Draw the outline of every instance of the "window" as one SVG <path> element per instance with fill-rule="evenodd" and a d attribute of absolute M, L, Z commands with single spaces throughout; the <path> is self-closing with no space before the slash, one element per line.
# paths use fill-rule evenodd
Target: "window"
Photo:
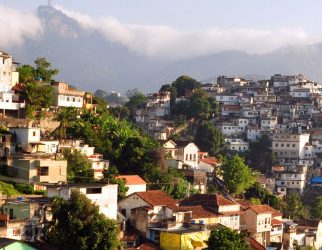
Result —
<path fill-rule="evenodd" d="M 34 130 L 33 133 L 32 133 L 34 137 L 36 136 L 36 132 Z"/>
<path fill-rule="evenodd" d="M 98 194 L 102 193 L 102 188 L 86 188 L 86 194 Z"/>
<path fill-rule="evenodd" d="M 49 167 L 40 167 L 38 170 L 38 176 L 48 176 L 49 172 Z"/>

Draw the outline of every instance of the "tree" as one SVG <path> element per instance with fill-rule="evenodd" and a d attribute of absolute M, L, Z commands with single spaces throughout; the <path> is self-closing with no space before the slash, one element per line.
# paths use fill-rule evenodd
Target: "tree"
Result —
<path fill-rule="evenodd" d="M 34 118 L 35 112 L 40 112 L 42 108 L 46 108 L 50 107 L 53 103 L 54 95 L 54 91 L 53 87 L 46 84 L 40 83 L 30 82 L 26 84 L 26 87 L 22 95 L 25 100 L 27 104 L 26 109 L 27 107 L 27 114 L 29 118 Z"/>
<path fill-rule="evenodd" d="M 257 182 L 256 183 L 246 190 L 245 195 L 246 199 L 250 199 L 250 200 L 254 199 L 258 199 L 259 200 L 261 204 L 267 204 L 278 210 L 281 208 L 281 199 L 273 194 L 270 193 L 267 189 L 263 187 Z"/>
<path fill-rule="evenodd" d="M 147 98 L 143 93 L 139 92 L 138 92 L 134 94 L 129 98 L 129 100 L 125 105 L 129 110 L 132 117 L 134 116 L 136 109 L 140 108 L 138 107 L 143 107 L 147 99 Z"/>
<path fill-rule="evenodd" d="M 266 135 L 263 135 L 258 141 L 250 143 L 249 151 L 247 155 L 247 159 L 251 167 L 265 174 L 269 171 L 270 171 L 274 160 L 271 148 L 271 142 L 270 138 Z"/>
<path fill-rule="evenodd" d="M 87 158 L 87 157 L 77 150 L 73 151 L 73 152 L 69 150 L 65 150 L 64 153 L 64 157 L 67 161 L 67 173 L 68 181 L 74 182 L 77 183 L 89 183 L 95 181 L 94 176 L 94 171 L 91 167 L 91 163 Z"/>
<path fill-rule="evenodd" d="M 211 250 L 228 250 L 226 249 L 235 250 L 249 250 L 251 249 L 247 242 L 246 241 L 245 236 L 234 231 L 229 228 L 224 227 L 212 230 L 208 241 L 208 249 Z"/>
<path fill-rule="evenodd" d="M 118 186 L 118 198 L 119 200 L 124 198 L 129 188 L 126 186 L 126 182 L 125 179 L 115 178 L 119 176 L 119 174 L 118 169 L 114 166 L 110 166 L 109 168 L 104 170 L 103 174 L 104 176 L 101 182 L 111 184 L 117 184 Z"/>
<path fill-rule="evenodd" d="M 303 205 L 300 194 L 298 193 L 292 193 L 288 195 L 287 195 L 284 202 L 282 204 L 282 211 L 284 216 L 288 218 L 289 217 L 294 220 L 304 219 L 308 219 L 310 217 L 309 210 Z"/>
<path fill-rule="evenodd" d="M 251 169 L 250 168 L 250 167 L 245 164 L 243 158 L 237 155 L 234 155 L 233 157 L 225 162 L 222 167 L 224 184 L 227 188 L 231 194 L 238 195 L 242 193 L 247 189 L 252 186 L 255 182 L 255 175 Z"/>
<path fill-rule="evenodd" d="M 316 197 L 314 204 L 313 204 L 311 212 L 312 212 L 312 216 L 313 216 L 318 219 L 322 219 L 322 196 L 317 196 L 319 197 Z"/>
<path fill-rule="evenodd" d="M 66 131 L 67 129 L 71 124 L 73 122 L 77 119 L 77 109 L 73 107 L 62 107 L 56 115 L 55 120 L 60 122 L 60 124 L 58 128 L 59 133 L 59 137 L 62 141 L 62 139 L 66 139 Z"/>
<path fill-rule="evenodd" d="M 192 93 L 194 89 L 200 87 L 201 83 L 194 79 L 188 76 L 184 75 L 176 79 L 172 84 L 172 86 L 176 88 L 176 93 L 178 98 L 179 97 L 186 96 Z"/>
<path fill-rule="evenodd" d="M 61 198 L 56 198 L 50 203 L 53 215 L 53 220 L 45 230 L 44 236 L 45 240 L 54 244 L 61 249 L 69 249 L 73 250 L 80 249 L 103 249 L 110 250 L 117 249 L 120 245 L 118 238 L 118 232 L 117 227 L 114 221 L 109 219 L 99 212 L 98 207 L 92 203 L 86 196 L 77 192 L 73 192 L 69 201 L 65 201 Z"/>
<path fill-rule="evenodd" d="M 20 67 L 18 67 L 19 77 L 19 82 L 25 84 L 30 83 L 28 82 L 33 82 L 35 77 L 34 74 L 34 70 L 35 70 L 32 66 L 28 65 L 23 65 Z"/>
<path fill-rule="evenodd" d="M 202 151 L 208 151 L 210 155 L 214 156 L 221 152 L 224 146 L 224 137 L 222 133 L 217 129 L 213 123 L 208 122 L 204 122 L 200 124 L 199 124 L 196 132 L 194 141 Z"/>
<path fill-rule="evenodd" d="M 37 78 L 41 78 L 43 82 L 45 82 L 47 83 L 52 81 L 53 76 L 57 75 L 59 72 L 59 70 L 57 69 L 52 69 L 51 67 L 51 63 L 46 60 L 48 59 L 44 58 L 40 58 L 42 57 L 38 58 L 34 61 L 36 67 L 34 71 L 34 76 Z"/>

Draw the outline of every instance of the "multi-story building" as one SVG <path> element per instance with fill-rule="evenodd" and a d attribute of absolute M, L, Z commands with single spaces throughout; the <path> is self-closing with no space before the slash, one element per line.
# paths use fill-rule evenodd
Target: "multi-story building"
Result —
<path fill-rule="evenodd" d="M 272 150 L 278 158 L 299 159 L 305 159 L 305 145 L 310 142 L 309 141 L 310 137 L 310 134 L 286 133 L 277 133 L 273 135 Z"/>
<path fill-rule="evenodd" d="M 91 184 L 76 184 L 54 185 L 47 185 L 47 192 L 49 198 L 57 196 L 62 198 L 66 200 L 70 199 L 71 195 L 73 191 L 78 192 L 84 195 L 98 206 L 101 213 L 112 219 L 117 219 L 117 198 L 118 192 L 116 184 L 110 184 L 95 183 Z"/>
<path fill-rule="evenodd" d="M 84 98 L 85 92 L 81 91 L 79 91 L 74 87 L 71 86 L 66 83 L 60 82 L 54 82 L 50 85 L 52 85 L 54 89 L 54 100 L 55 106 L 60 107 L 68 107 L 83 108 Z"/>

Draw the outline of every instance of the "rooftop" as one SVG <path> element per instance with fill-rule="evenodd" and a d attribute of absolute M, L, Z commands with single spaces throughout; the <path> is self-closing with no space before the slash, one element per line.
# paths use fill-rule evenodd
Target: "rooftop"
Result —
<path fill-rule="evenodd" d="M 125 179 L 127 185 L 139 185 L 146 184 L 146 183 L 140 176 L 136 175 L 120 175 L 115 178 L 120 179 Z"/>

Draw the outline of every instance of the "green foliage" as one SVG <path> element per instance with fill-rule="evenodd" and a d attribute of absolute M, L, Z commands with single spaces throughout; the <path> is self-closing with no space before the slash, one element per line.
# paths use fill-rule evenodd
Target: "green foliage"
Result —
<path fill-rule="evenodd" d="M 160 189 L 162 190 L 171 196 L 176 199 L 182 199 L 187 197 L 190 192 L 191 195 L 196 192 L 190 185 L 188 181 L 184 178 L 185 177 L 176 170 L 171 168 L 166 171 L 162 171 L 161 169 L 156 167 L 150 166 L 148 171 L 146 171 L 145 178 L 151 184 L 147 187 L 150 189 Z"/>
<path fill-rule="evenodd" d="M 129 110 L 132 117 L 134 116 L 136 109 L 140 108 L 138 107 L 143 107 L 146 102 L 147 98 L 144 94 L 138 91 L 136 91 L 136 92 L 129 96 L 129 100 L 125 105 L 128 109 Z"/>
<path fill-rule="evenodd" d="M 35 70 L 32 66 L 28 65 L 22 65 L 22 66 L 18 68 L 19 76 L 19 82 L 22 83 L 26 84 L 34 81 L 35 76 L 34 75 L 34 70 Z"/>
<path fill-rule="evenodd" d="M 234 231 L 229 228 L 223 227 L 223 228 L 212 230 L 208 242 L 208 249 L 211 250 L 249 250 L 251 249 L 249 245 L 247 243 L 244 235 L 238 233 Z"/>
<path fill-rule="evenodd" d="M 254 199 L 258 199 L 259 200 L 261 204 L 267 204 L 278 210 L 281 208 L 281 199 L 278 197 L 272 194 L 266 189 L 263 187 L 257 182 L 256 183 L 246 190 L 245 197 L 250 200 Z"/>
<path fill-rule="evenodd" d="M 209 184 L 208 187 L 207 193 L 210 194 L 214 194 L 218 192 L 218 189 L 216 188 L 217 187 L 211 184 Z"/>
<path fill-rule="evenodd" d="M 85 250 L 88 249 L 104 249 L 109 250 L 118 249 L 120 245 L 118 238 L 118 232 L 117 227 L 114 221 L 109 219 L 99 212 L 98 207 L 92 203 L 85 195 L 73 192 L 69 201 L 65 201 L 60 198 L 56 198 L 52 201 L 51 205 L 54 219 L 45 230 L 45 240 L 54 244 L 61 249 L 68 249 L 72 250 L 81 249 Z"/>
<path fill-rule="evenodd" d="M 21 193 L 17 190 L 16 190 L 12 184 L 9 184 L 2 181 L 0 181 L 0 190 L 3 195 L 13 196 L 14 195 L 18 195 Z"/>
<path fill-rule="evenodd" d="M 26 85 L 25 91 L 23 93 L 23 97 L 25 100 L 27 104 L 26 106 L 27 112 L 29 118 L 34 118 L 34 113 L 36 112 L 40 112 L 42 108 L 46 108 L 50 107 L 53 103 L 54 95 L 54 90 L 52 86 L 42 83 L 29 82 Z"/>
<path fill-rule="evenodd" d="M 322 196 L 318 196 L 320 197 L 316 197 L 315 201 L 312 207 L 311 212 L 313 217 L 318 219 L 322 219 Z"/>
<path fill-rule="evenodd" d="M 251 198 L 250 201 L 251 204 L 256 205 L 261 205 L 262 204 L 260 199 L 256 198 Z"/>
<path fill-rule="evenodd" d="M 126 186 L 126 182 L 125 179 L 115 178 L 120 175 L 116 167 L 115 166 L 111 166 L 107 169 L 105 169 L 103 173 L 104 177 L 100 182 L 112 184 L 117 184 L 118 186 L 118 198 L 119 200 L 124 198 L 129 188 Z"/>
<path fill-rule="evenodd" d="M 44 58 L 37 58 L 34 62 L 36 67 L 35 68 L 30 65 L 22 65 L 22 66 L 18 68 L 20 82 L 26 84 L 33 82 L 37 78 L 41 78 L 43 82 L 48 83 L 52 81 L 53 76 L 57 75 L 60 71 L 57 69 L 52 69 L 51 67 L 51 63 L 46 60 L 48 59 Z"/>
<path fill-rule="evenodd" d="M 87 157 L 83 155 L 80 151 L 76 150 L 75 151 L 65 150 L 64 153 L 64 157 L 67 161 L 67 175 L 68 181 L 78 183 L 88 183 L 93 182 L 95 181 L 94 176 L 94 170 L 91 168 L 91 164 Z"/>
<path fill-rule="evenodd" d="M 95 96 L 93 98 L 93 104 L 96 104 L 97 105 L 96 110 L 97 113 L 101 114 L 108 113 L 108 107 L 107 109 L 108 104 L 105 100 L 99 97 Z"/>
<path fill-rule="evenodd" d="M 222 168 L 223 174 L 223 178 L 225 185 L 231 194 L 238 195 L 242 193 L 247 189 L 252 186 L 255 182 L 255 175 L 251 169 L 250 168 L 250 167 L 245 164 L 243 158 L 237 155 L 236 155 L 231 158 L 233 159 L 228 160 L 223 164 Z"/>
<path fill-rule="evenodd" d="M 109 108 L 109 112 L 115 117 L 119 119 L 129 119 L 130 116 L 130 112 L 128 108 L 124 106 L 118 106 L 116 107 L 111 107 Z"/>
<path fill-rule="evenodd" d="M 172 84 L 172 85 L 176 90 L 176 96 L 179 97 L 185 96 L 190 94 L 192 93 L 194 89 L 198 88 L 202 84 L 196 80 L 188 76 L 184 75 L 176 79 Z"/>
<path fill-rule="evenodd" d="M 218 105 L 215 99 L 211 97 L 208 97 L 206 93 L 202 90 L 198 89 L 193 92 L 193 93 L 187 100 L 183 100 L 173 105 L 171 109 L 171 113 L 174 115 L 185 116 L 189 119 L 194 118 L 200 121 L 206 120 L 218 114 Z"/>
<path fill-rule="evenodd" d="M 59 70 L 57 69 L 52 69 L 51 67 L 51 63 L 46 60 L 48 59 L 44 58 L 37 58 L 34 62 L 36 66 L 35 70 L 34 71 L 34 75 L 35 77 L 39 77 L 43 80 L 42 81 L 47 83 L 52 81 L 53 76 L 57 75 L 59 72 Z"/>
<path fill-rule="evenodd" d="M 117 168 L 121 173 L 136 174 L 143 174 L 143 167 L 147 164 L 155 164 L 149 153 L 159 147 L 158 142 L 146 135 L 140 130 L 135 127 L 129 122 L 125 120 L 120 120 L 108 114 L 99 115 L 91 114 L 83 114 L 80 119 L 77 119 L 69 129 L 69 134 L 75 137 L 80 137 L 84 138 L 86 143 L 95 147 L 96 151 L 104 155 L 104 158 L 109 159 Z"/>
<path fill-rule="evenodd" d="M 292 193 L 288 195 L 287 195 L 283 203 L 282 204 L 282 209 L 283 215 L 287 218 L 289 217 L 294 220 L 304 219 L 308 219 L 310 216 L 308 208 L 304 206 L 304 205 L 299 194 L 300 193 Z"/>
<path fill-rule="evenodd" d="M 270 171 L 274 160 L 273 155 L 271 149 L 271 142 L 270 138 L 266 135 L 264 135 L 259 139 L 260 140 L 255 142 L 251 142 L 249 146 L 249 150 L 247 156 L 247 162 L 250 162 L 250 166 L 254 169 L 255 169 L 265 174 Z"/>
<path fill-rule="evenodd" d="M 77 118 L 77 109 L 73 107 L 63 107 L 56 113 L 55 120 L 59 122 L 60 122 L 60 124 L 58 128 L 59 133 L 59 137 L 62 141 L 62 139 L 66 139 L 66 133 L 67 127 L 69 127 Z"/>
<path fill-rule="evenodd" d="M 206 151 L 212 156 L 214 156 L 221 152 L 224 146 L 224 137 L 222 133 L 217 129 L 213 123 L 208 122 L 204 122 L 198 125 L 194 140 L 197 145 L 202 151 Z"/>
<path fill-rule="evenodd" d="M 19 191 L 20 193 L 27 194 L 33 194 L 34 192 L 33 186 L 25 184 L 15 183 L 13 184 L 15 189 Z"/>

